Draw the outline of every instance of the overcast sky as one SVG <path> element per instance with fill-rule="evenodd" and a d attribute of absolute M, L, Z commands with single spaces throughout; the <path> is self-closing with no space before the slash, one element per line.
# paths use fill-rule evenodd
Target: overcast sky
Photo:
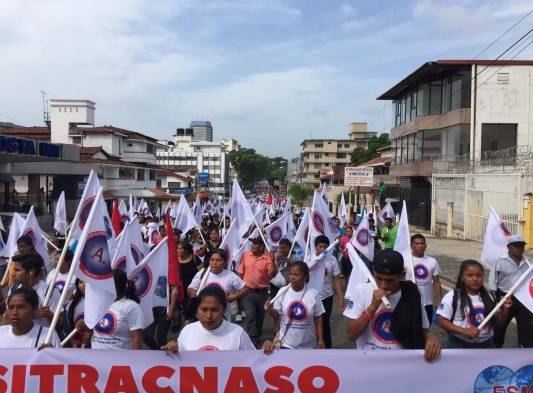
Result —
<path fill-rule="evenodd" d="M 371 130 L 388 131 L 392 120 L 389 102 L 376 101 L 377 96 L 426 61 L 441 59 L 472 58 L 533 7 L 531 0 L 422 0 L 418 1 L 252 0 L 89 0 L 0 0 L 0 121 L 13 121 L 25 125 L 42 125 L 42 105 L 39 90 L 45 90 L 50 98 L 90 99 L 97 103 L 96 125 L 106 124 L 138 131 L 163 139 L 169 139 L 176 128 L 188 126 L 191 120 L 211 120 L 215 138 L 233 137 L 243 145 L 269 155 L 297 156 L 303 138 L 347 138 L 347 125 L 354 121 L 367 121 Z M 532 15 L 479 57 L 493 59 L 533 26 Z M 518 58 L 533 58 L 533 44 Z"/>

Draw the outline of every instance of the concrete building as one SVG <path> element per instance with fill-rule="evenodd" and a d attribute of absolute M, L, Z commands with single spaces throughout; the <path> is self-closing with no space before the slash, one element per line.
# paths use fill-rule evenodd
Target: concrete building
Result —
<path fill-rule="evenodd" d="M 425 63 L 380 96 L 378 100 L 391 100 L 393 104 L 394 126 L 390 132 L 394 159 L 390 168 L 390 175 L 400 179 L 400 198 L 406 200 L 411 224 L 429 229 L 431 221 L 432 179 L 436 159 L 442 164 L 463 160 L 482 160 L 493 152 L 515 147 L 529 145 L 533 142 L 532 87 L 533 61 L 483 60 L 438 60 Z"/>
<path fill-rule="evenodd" d="M 163 168 L 189 171 L 193 171 L 196 175 L 196 187 L 199 189 L 205 189 L 213 193 L 218 196 L 223 196 L 229 192 L 230 182 L 230 172 L 228 154 L 226 146 L 223 142 L 195 141 L 194 132 L 189 129 L 178 129 L 173 142 L 166 141 L 166 149 L 161 148 L 156 152 L 158 165 Z M 238 145 L 237 141 L 234 142 Z"/>
<path fill-rule="evenodd" d="M 350 123 L 348 131 L 349 139 L 307 139 L 301 142 L 302 149 L 301 156 L 301 176 L 303 185 L 309 187 L 317 189 L 320 185 L 322 180 L 330 182 L 333 176 L 333 185 L 342 185 L 343 181 L 343 168 L 350 164 L 351 154 L 356 147 L 368 148 L 368 142 L 371 137 L 377 135 L 377 132 L 369 132 L 367 128 L 367 123 Z"/>
<path fill-rule="evenodd" d="M 193 141 L 204 141 L 213 142 L 213 129 L 210 121 L 191 121 L 189 128 L 190 127 L 193 131 Z"/>
<path fill-rule="evenodd" d="M 221 142 L 224 146 L 227 152 L 229 153 L 232 151 L 236 151 L 240 149 L 241 147 L 237 140 L 229 138 L 224 138 Z M 230 184 L 234 180 L 238 180 L 238 174 L 237 172 L 229 160 L 229 156 L 228 155 L 229 169 L 229 174 Z"/>
<path fill-rule="evenodd" d="M 289 159 L 287 165 L 287 183 L 290 184 L 299 182 L 300 178 L 301 170 L 301 161 L 300 157 L 294 157 L 296 158 Z"/>

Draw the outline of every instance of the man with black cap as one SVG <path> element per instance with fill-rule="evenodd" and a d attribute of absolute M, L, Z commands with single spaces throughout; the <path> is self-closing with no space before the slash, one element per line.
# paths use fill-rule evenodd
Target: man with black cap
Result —
<path fill-rule="evenodd" d="M 259 348 L 265 312 L 264 305 L 268 298 L 268 291 L 270 284 L 270 280 L 276 273 L 275 257 L 273 252 L 267 253 L 265 249 L 265 245 L 261 237 L 257 237 L 252 239 L 251 251 L 246 252 L 242 257 L 237 270 L 238 275 L 242 278 L 246 285 L 250 290 L 247 295 L 242 300 L 245 313 L 245 329 L 255 346 Z"/>
<path fill-rule="evenodd" d="M 425 360 L 432 361 L 439 357 L 441 346 L 439 342 L 429 331 L 429 323 L 417 286 L 410 281 L 404 281 L 404 263 L 402 255 L 398 252 L 393 250 L 378 251 L 374 259 L 374 277 L 379 288 L 374 290 L 370 283 L 361 283 L 356 286 L 345 309 L 344 314 L 349 320 L 347 326 L 347 337 L 353 341 L 357 340 L 357 348 L 362 350 L 375 349 L 424 349 Z M 386 307 L 382 302 L 384 296 L 391 305 Z"/>
<path fill-rule="evenodd" d="M 493 266 L 490 271 L 489 280 L 489 288 L 498 301 L 505 294 L 530 266 L 530 261 L 524 256 L 525 242 L 521 235 L 514 235 L 509 237 L 507 244 L 508 252 L 496 259 Z M 504 343 L 506 330 L 511 320 L 516 317 L 518 336 L 518 342 L 520 347 L 529 348 L 533 348 L 533 313 L 512 295 L 512 304 L 507 321 L 499 326 L 494 326 L 494 344 L 497 348 L 501 348 Z"/>

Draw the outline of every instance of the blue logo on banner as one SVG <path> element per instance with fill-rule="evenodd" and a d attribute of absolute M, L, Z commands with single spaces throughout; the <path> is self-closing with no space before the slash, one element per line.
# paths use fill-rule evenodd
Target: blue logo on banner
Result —
<path fill-rule="evenodd" d="M 533 365 L 528 365 L 521 368 L 515 372 L 511 369 L 505 366 L 499 365 L 493 365 L 480 372 L 475 381 L 474 386 L 474 393 L 494 393 L 494 392 L 509 393 L 514 392 L 519 393 L 523 392 L 528 393 L 533 391 Z"/>
<path fill-rule="evenodd" d="M 108 311 L 100 321 L 94 328 L 98 334 L 107 335 L 113 334 L 117 327 L 117 319 L 115 315 L 112 311 Z"/>
<path fill-rule="evenodd" d="M 80 268 L 85 275 L 97 280 L 104 280 L 112 277 L 112 273 L 111 260 L 109 254 L 107 243 L 107 237 L 105 232 L 99 231 L 97 232 L 93 232 L 89 234 L 80 258 Z"/>
<path fill-rule="evenodd" d="M 288 307 L 288 313 L 289 319 L 295 321 L 299 322 L 306 319 L 308 315 L 308 313 L 306 307 L 304 303 L 300 301 L 295 301 L 291 303 L 290 303 Z"/>
<path fill-rule="evenodd" d="M 384 343 L 391 344 L 397 343 L 395 336 L 390 332 L 391 321 L 393 313 L 390 309 L 386 309 L 379 312 L 375 317 L 372 325 L 372 329 L 375 337 L 380 341 Z"/>

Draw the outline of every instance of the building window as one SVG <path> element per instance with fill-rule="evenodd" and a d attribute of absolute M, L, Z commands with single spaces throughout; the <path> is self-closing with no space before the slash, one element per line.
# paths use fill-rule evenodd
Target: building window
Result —
<path fill-rule="evenodd" d="M 315 148 L 323 148 L 323 144 L 321 143 L 315 143 Z"/>
<path fill-rule="evenodd" d="M 72 137 L 72 143 L 75 144 L 79 144 L 77 145 L 81 144 L 81 136 L 74 136 L 76 137 Z"/>
<path fill-rule="evenodd" d="M 119 179 L 130 180 L 134 180 L 135 178 L 135 169 L 131 168 L 120 167 L 119 170 Z"/>
<path fill-rule="evenodd" d="M 430 86 L 427 84 L 423 84 L 419 86 L 417 93 L 417 101 L 416 112 L 417 116 L 425 116 L 429 114 L 429 105 L 430 101 L 429 97 L 430 91 Z"/>
<path fill-rule="evenodd" d="M 338 149 L 342 148 L 342 143 L 338 143 L 337 146 Z"/>
<path fill-rule="evenodd" d="M 430 114 L 440 114 L 441 110 L 442 92 L 442 83 L 439 79 L 439 81 L 434 81 L 431 83 L 430 90 Z"/>
<path fill-rule="evenodd" d="M 61 112 L 61 108 L 58 108 L 58 112 Z"/>
<path fill-rule="evenodd" d="M 151 144 L 146 144 L 146 152 L 148 153 L 152 153 L 153 155 L 154 151 L 154 146 Z"/>
<path fill-rule="evenodd" d="M 149 180 L 156 180 L 156 174 L 155 170 L 149 170 Z"/>
<path fill-rule="evenodd" d="M 138 169 L 137 172 L 137 180 L 141 181 L 145 180 L 145 170 L 143 169 Z"/>
<path fill-rule="evenodd" d="M 132 147 L 133 145 L 133 143 L 127 143 L 128 148 L 129 147 Z"/>
<path fill-rule="evenodd" d="M 509 73 L 497 73 L 497 83 L 500 84 L 509 84 Z"/>
<path fill-rule="evenodd" d="M 315 153 L 314 156 L 315 159 L 319 159 L 322 158 L 322 154 L 320 153 Z"/>
<path fill-rule="evenodd" d="M 328 141 L 328 145 L 332 143 L 331 141 Z"/>
<path fill-rule="evenodd" d="M 482 124 L 481 147 L 481 153 L 506 149 L 517 146 L 517 124 L 506 124 L 484 123 Z"/>
<path fill-rule="evenodd" d="M 344 146 L 344 148 L 349 148 L 350 146 L 350 144 L 349 143 L 345 143 Z"/>
<path fill-rule="evenodd" d="M 337 153 L 336 157 L 339 159 L 343 159 L 346 158 L 346 153 Z"/>
<path fill-rule="evenodd" d="M 452 80 L 449 78 L 443 80 L 442 95 L 442 113 L 446 113 L 450 111 L 451 110 L 452 88 Z"/>

